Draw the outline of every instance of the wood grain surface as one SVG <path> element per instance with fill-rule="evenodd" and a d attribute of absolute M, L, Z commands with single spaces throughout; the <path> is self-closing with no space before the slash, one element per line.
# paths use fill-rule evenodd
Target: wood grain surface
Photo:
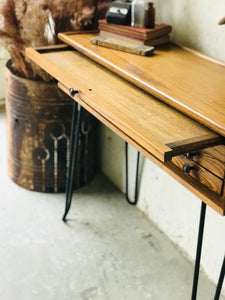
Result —
<path fill-rule="evenodd" d="M 221 143 L 221 139 L 218 135 L 191 119 L 145 92 L 119 77 L 113 73 L 74 50 L 56 51 L 40 53 L 32 49 L 27 49 L 27 55 L 35 61 L 66 87 L 69 92 L 70 88 L 79 89 L 79 97 L 82 103 L 86 103 L 96 111 L 104 118 L 108 120 L 128 136 L 129 136 L 140 145 L 159 159 L 163 161 L 170 160 L 172 156 L 185 152 L 185 148 L 189 151 L 193 149 L 208 145 L 213 145 Z M 169 147 L 170 144 L 180 146 L 180 150 L 176 147 Z"/>
<path fill-rule="evenodd" d="M 180 155 L 182 156 L 175 157 L 172 159 L 173 163 L 182 169 L 185 163 L 194 169 L 189 172 L 191 173 L 186 175 L 187 177 L 191 176 L 196 179 L 211 190 L 220 195 L 222 194 L 223 183 L 222 179 L 216 176 L 200 165 L 193 161 L 188 160 L 184 155 Z"/>
<path fill-rule="evenodd" d="M 222 179 L 224 179 L 225 175 L 225 148 L 224 144 L 219 146 L 209 148 L 199 151 L 197 151 L 195 156 L 193 157 L 193 161 L 200 165 L 209 171 L 217 176 Z"/>
<path fill-rule="evenodd" d="M 59 38 L 68 44 L 74 47 L 80 52 L 113 71 L 148 92 L 193 118 L 225 137 L 225 64 L 213 61 L 193 51 L 188 51 L 172 44 L 161 46 L 156 49 L 152 57 L 141 57 L 131 54 L 96 46 L 91 44 L 90 39 L 94 36 L 89 34 L 73 34 L 60 34 Z"/>
<path fill-rule="evenodd" d="M 180 167 L 169 161 L 165 163 L 165 154 L 173 150 L 167 145 L 173 145 L 177 151 L 180 146 L 182 150 L 189 145 L 193 146 L 197 144 L 201 145 L 201 140 L 206 148 L 208 143 L 221 142 L 221 137 L 188 117 L 133 85 L 73 49 L 63 48 L 57 49 L 51 46 L 39 51 L 29 48 L 26 50 L 27 55 L 58 80 L 60 88 L 69 95 L 69 88 L 77 89 L 80 92 L 73 98 L 106 125 L 128 142 L 130 143 L 144 155 L 186 187 L 207 204 L 222 215 L 225 213 L 225 204 L 224 197 L 219 196 L 215 191 L 211 189 L 196 178 L 190 176 L 186 176 Z"/>
<path fill-rule="evenodd" d="M 154 48 L 155 47 L 149 46 L 144 45 L 136 44 L 134 40 L 133 42 L 121 40 L 117 38 L 109 38 L 100 36 L 96 36 L 91 39 L 91 42 L 92 44 L 108 48 L 123 51 L 128 53 L 132 53 L 138 55 L 145 56 L 149 56 L 153 54 Z"/>

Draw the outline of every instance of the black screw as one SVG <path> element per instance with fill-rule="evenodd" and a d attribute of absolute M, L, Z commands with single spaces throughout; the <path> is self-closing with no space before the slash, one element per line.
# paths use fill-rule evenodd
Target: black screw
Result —
<path fill-rule="evenodd" d="M 197 156 L 197 152 L 189 152 L 189 154 L 188 152 L 186 156 L 188 160 L 193 160 L 193 157 Z"/>
<path fill-rule="evenodd" d="M 75 90 L 72 88 L 69 89 L 70 95 L 72 97 L 74 97 L 75 94 L 79 93 L 78 90 Z"/>
<path fill-rule="evenodd" d="M 194 169 L 194 167 L 187 164 L 184 164 L 183 166 L 183 170 L 186 175 L 187 175 L 191 172 L 190 171 Z"/>

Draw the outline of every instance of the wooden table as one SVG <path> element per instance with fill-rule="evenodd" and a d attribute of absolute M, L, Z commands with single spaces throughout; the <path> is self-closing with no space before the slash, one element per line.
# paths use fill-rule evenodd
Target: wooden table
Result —
<path fill-rule="evenodd" d="M 65 33 L 58 36 L 68 45 L 61 45 L 36 49 L 28 48 L 26 54 L 56 79 L 60 88 L 78 103 L 77 111 L 79 120 L 82 106 L 125 140 L 130 143 L 139 151 L 168 173 L 196 195 L 203 201 L 200 224 L 199 236 L 196 261 L 195 276 L 192 300 L 196 297 L 198 275 L 201 250 L 201 245 L 206 204 L 223 216 L 225 212 L 225 190 L 224 186 L 225 174 L 225 148 L 224 144 L 225 130 L 225 64 L 212 59 L 194 51 L 170 44 L 157 48 L 153 56 L 143 57 L 93 45 L 89 42 L 93 35 L 85 34 Z M 66 215 L 70 207 L 72 192 L 67 189 L 69 201 L 66 208 Z M 79 130 L 79 121 L 78 119 L 76 135 Z M 220 274 L 224 275 L 224 265 Z M 71 151 L 76 153 L 76 146 Z M 221 289 L 218 284 L 217 294 Z M 71 166 L 75 162 L 71 161 Z"/>

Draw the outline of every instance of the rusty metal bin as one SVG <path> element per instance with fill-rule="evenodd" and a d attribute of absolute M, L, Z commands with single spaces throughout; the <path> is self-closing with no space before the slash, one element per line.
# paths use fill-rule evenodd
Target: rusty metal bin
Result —
<path fill-rule="evenodd" d="M 70 131 L 72 114 L 73 100 L 62 92 L 58 87 L 56 83 L 45 83 L 22 78 L 17 76 L 10 71 L 10 60 L 5 68 L 6 86 L 7 140 L 8 146 L 8 175 L 14 182 L 26 189 L 43 192 L 64 192 L 66 183 L 66 176 L 69 159 Z M 75 171 L 75 188 L 79 187 L 87 183 L 92 179 L 96 172 L 96 121 L 94 117 L 85 111 L 81 128 L 82 130 L 79 140 L 77 167 Z"/>

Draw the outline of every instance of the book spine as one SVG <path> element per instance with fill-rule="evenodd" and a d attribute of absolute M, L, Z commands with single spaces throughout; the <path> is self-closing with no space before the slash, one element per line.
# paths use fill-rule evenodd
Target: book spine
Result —
<path fill-rule="evenodd" d="M 100 30 L 100 35 L 105 37 L 109 37 L 125 39 L 129 40 L 129 39 L 133 41 L 137 41 L 143 44 L 144 44 L 145 39 L 144 39 L 141 37 L 133 36 L 128 34 L 124 34 L 119 32 L 114 33 L 116 32 L 109 30 L 108 31 L 106 30 Z"/>
<path fill-rule="evenodd" d="M 100 36 L 102 37 L 111 39 L 111 38 L 127 42 L 132 43 L 134 43 L 138 45 L 144 45 L 144 41 L 134 38 L 130 38 L 125 36 L 113 33 L 105 31 L 100 31 Z"/>
<path fill-rule="evenodd" d="M 99 24 L 99 30 L 103 30 L 108 31 L 114 33 L 120 33 L 121 35 L 126 34 L 130 36 L 137 36 L 142 37 L 143 35 L 142 33 L 138 33 L 138 32 L 127 29 L 125 28 L 127 27 L 122 28 L 111 26 L 111 24 L 106 25 L 104 24 Z"/>
<path fill-rule="evenodd" d="M 163 28 L 158 28 L 157 30 L 153 30 L 148 32 L 140 32 L 132 30 L 133 29 L 130 30 L 125 26 L 121 28 L 121 26 L 114 26 L 111 24 L 101 24 L 100 22 L 99 26 L 99 30 L 102 30 L 107 31 L 113 33 L 120 34 L 125 36 L 134 38 L 134 37 L 144 40 L 151 39 L 168 34 L 171 32 L 172 28 L 171 26 L 161 27 Z"/>
<path fill-rule="evenodd" d="M 169 34 L 167 34 L 153 39 L 151 39 L 144 41 L 144 45 L 149 46 L 155 46 L 165 44 L 169 42 L 170 41 Z"/>
<path fill-rule="evenodd" d="M 102 37 L 111 39 L 111 38 L 119 40 L 137 44 L 138 45 L 155 46 L 164 44 L 169 42 L 169 36 L 168 34 L 158 37 L 154 39 L 146 40 L 142 40 L 134 38 L 132 38 L 122 35 L 115 33 L 108 32 L 103 30 L 100 31 L 100 36 Z"/>

